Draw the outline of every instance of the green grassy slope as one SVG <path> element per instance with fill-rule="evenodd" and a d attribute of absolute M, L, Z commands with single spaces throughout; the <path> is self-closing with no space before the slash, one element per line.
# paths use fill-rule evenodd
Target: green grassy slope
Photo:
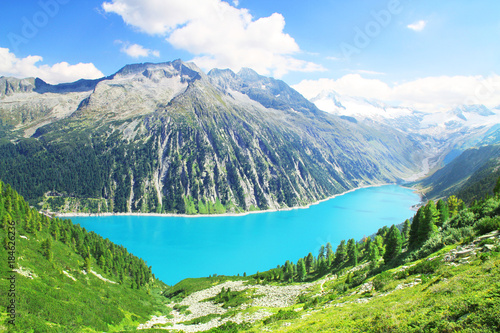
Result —
<path fill-rule="evenodd" d="M 350 251 L 348 242 L 345 250 L 340 247 L 324 261 L 320 255 L 312 260 L 307 272 L 301 277 L 299 265 L 288 262 L 281 267 L 247 277 L 239 284 L 225 277 L 221 279 L 186 280 L 168 289 L 165 294 L 188 315 L 180 313 L 177 319 L 164 319 L 162 326 L 174 325 L 175 329 L 197 330 L 215 332 L 260 332 L 264 331 L 283 332 L 499 332 L 500 326 L 500 191 L 467 207 L 453 196 L 437 205 L 430 203 L 420 209 L 407 231 L 403 229 L 404 238 L 400 249 L 390 257 L 392 228 L 381 228 L 373 241 L 365 239 L 357 243 L 357 251 Z M 207 312 L 189 316 L 190 310 L 224 297 L 227 312 Z M 273 305 L 272 295 L 296 300 Z M 381 251 L 373 256 L 374 243 Z M 426 220 L 432 220 L 432 227 L 426 227 Z M 293 288 L 299 291 L 290 298 L 290 293 Z M 309 255 L 299 260 L 307 263 Z M 203 297 L 202 301 L 192 301 Z M 425 235 L 422 230 L 429 230 Z"/>
<path fill-rule="evenodd" d="M 7 185 L 0 183 L 0 238 L 2 242 L 0 253 L 0 288 L 2 296 L 0 300 L 0 331 L 5 330 L 12 332 L 106 332 L 134 329 L 153 314 L 166 314 L 171 310 L 164 305 L 164 298 L 159 295 L 166 286 L 150 274 L 150 270 L 142 260 L 128 253 L 125 249 L 114 244 L 67 221 L 46 218 L 31 209 L 21 197 Z M 14 306 L 15 318 L 9 317 L 11 301 Z"/>
<path fill-rule="evenodd" d="M 450 246 L 422 260 L 409 263 L 410 268 L 399 267 L 374 276 L 365 282 L 370 288 L 363 292 L 360 287 L 350 288 L 340 294 L 336 290 L 346 282 L 346 276 L 323 287 L 328 291 L 318 297 L 310 297 L 318 300 L 316 305 L 304 311 L 300 311 L 300 318 L 292 320 L 280 321 L 272 325 L 257 325 L 249 331 L 256 332 L 261 331 L 265 328 L 280 332 L 456 332 L 460 331 L 475 332 L 497 332 L 500 328 L 500 254 L 497 240 L 496 250 L 489 253 L 485 252 L 479 247 L 474 257 L 461 263 L 457 262 L 455 267 L 444 261 L 446 256 L 456 246 Z"/>

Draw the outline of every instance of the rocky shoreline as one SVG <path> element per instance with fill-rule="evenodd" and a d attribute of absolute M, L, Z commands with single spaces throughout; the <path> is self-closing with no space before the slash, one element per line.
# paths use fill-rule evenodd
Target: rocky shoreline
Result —
<path fill-rule="evenodd" d="M 104 213 L 91 213 L 71 212 L 63 213 L 43 211 L 39 212 L 45 215 L 63 218 L 80 217 L 95 217 L 118 216 L 142 216 L 165 217 L 197 218 L 206 217 L 232 217 L 245 216 L 251 214 L 269 213 L 283 211 L 289 211 L 299 209 L 308 209 L 310 207 L 346 194 L 362 189 L 376 187 L 386 186 L 395 184 L 385 183 L 387 184 L 380 184 L 361 186 L 349 190 L 303 206 L 298 206 L 279 209 L 270 209 L 266 210 L 250 211 L 238 213 L 210 214 L 198 214 L 194 215 L 165 213 L 150 213 L 124 212 L 112 213 L 108 212 Z M 421 193 L 414 189 L 421 197 Z"/>

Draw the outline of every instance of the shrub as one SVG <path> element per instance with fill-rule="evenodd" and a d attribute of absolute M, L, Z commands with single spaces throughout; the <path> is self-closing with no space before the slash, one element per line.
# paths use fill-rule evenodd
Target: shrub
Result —
<path fill-rule="evenodd" d="M 474 213 L 470 211 L 465 210 L 460 212 L 457 216 L 452 219 L 449 224 L 452 228 L 460 228 L 474 225 L 474 224 L 476 220 Z"/>
<path fill-rule="evenodd" d="M 174 305 L 173 309 L 179 311 L 177 312 L 182 313 L 186 312 L 186 310 L 190 307 L 187 305 L 183 305 L 177 304 L 175 305 Z"/>
<path fill-rule="evenodd" d="M 479 259 L 480 259 L 482 263 L 484 263 L 490 259 L 490 255 L 487 253 L 481 253 L 479 257 Z"/>
<path fill-rule="evenodd" d="M 218 314 L 209 314 L 204 316 L 195 318 L 188 321 L 183 322 L 180 324 L 189 325 L 195 325 L 207 323 L 216 318 L 220 318 L 220 315 Z"/>
<path fill-rule="evenodd" d="M 443 235 L 443 244 L 446 245 L 451 245 L 473 236 L 474 234 L 472 227 L 463 227 L 465 228 L 453 229 L 447 229 Z"/>
<path fill-rule="evenodd" d="M 487 200 L 486 200 L 481 208 L 481 210 L 480 214 L 483 216 L 490 216 L 494 214 L 497 210 L 499 207 L 499 203 L 495 198 L 491 198 Z"/>
<path fill-rule="evenodd" d="M 304 294 L 301 294 L 298 296 L 297 303 L 306 303 L 309 299 L 309 297 Z"/>
<path fill-rule="evenodd" d="M 361 274 L 359 275 L 354 275 L 351 279 L 351 283 L 350 281 L 349 287 L 352 288 L 356 287 L 360 285 L 365 281 L 366 277 L 366 275 L 365 274 Z"/>
<path fill-rule="evenodd" d="M 492 239 L 483 239 L 479 244 L 479 246 L 483 246 L 489 244 L 495 244 L 495 241 Z"/>
<path fill-rule="evenodd" d="M 496 216 L 492 218 L 490 217 L 485 217 L 479 220 L 474 227 L 479 233 L 480 234 L 485 234 L 496 230 L 500 230 L 500 216 Z"/>
<path fill-rule="evenodd" d="M 314 308 L 319 305 L 320 299 L 319 297 L 314 297 L 314 298 L 305 303 L 303 309 L 305 310 L 309 308 Z"/>
<path fill-rule="evenodd" d="M 445 243 L 442 235 L 440 234 L 436 234 L 425 242 L 422 246 L 415 254 L 416 258 L 419 259 L 427 256 L 437 251 L 445 246 Z"/>
<path fill-rule="evenodd" d="M 242 330 L 250 329 L 251 325 L 250 324 L 245 322 L 240 324 L 237 324 L 233 322 L 226 322 L 226 323 L 218 327 L 213 328 L 206 332 L 211 333 L 236 333 Z"/>
<path fill-rule="evenodd" d="M 263 320 L 263 323 L 266 325 L 276 322 L 276 321 L 285 320 L 295 319 L 300 317 L 299 313 L 298 313 L 293 310 L 280 310 L 275 314 Z"/>
<path fill-rule="evenodd" d="M 348 286 L 344 283 L 339 283 L 341 284 L 336 285 L 334 289 L 335 289 L 335 291 L 339 293 L 343 293 L 345 292 L 349 289 Z"/>
<path fill-rule="evenodd" d="M 420 274 L 431 274 L 435 272 L 439 267 L 441 262 L 437 259 L 430 261 L 426 260 L 416 265 L 409 268 L 408 271 L 409 275 Z"/>
<path fill-rule="evenodd" d="M 387 271 L 380 274 L 373 279 L 373 285 L 374 289 L 378 291 L 382 291 L 387 284 L 393 281 L 393 278 L 391 274 L 391 273 L 387 272 Z"/>
<path fill-rule="evenodd" d="M 212 301 L 217 304 L 223 304 L 222 307 L 226 309 L 230 307 L 233 308 L 237 307 L 245 303 L 250 300 L 250 298 L 245 290 L 239 291 L 231 291 L 229 287 L 226 291 L 223 287 L 221 292 L 214 297 L 207 299 Z"/>

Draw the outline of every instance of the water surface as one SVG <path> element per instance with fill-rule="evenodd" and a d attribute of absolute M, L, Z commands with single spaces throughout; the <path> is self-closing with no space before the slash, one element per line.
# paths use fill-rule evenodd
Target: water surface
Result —
<path fill-rule="evenodd" d="M 343 239 L 353 238 L 357 240 L 374 233 L 382 226 L 402 223 L 415 213 L 409 208 L 420 201 L 419 196 L 410 189 L 391 185 L 360 189 L 312 206 L 306 209 L 252 214 L 239 216 L 173 217 L 139 216 L 74 217 L 70 219 L 85 228 L 126 247 L 129 252 L 144 259 L 152 268 L 154 274 L 164 282 L 171 285 L 189 277 L 202 277 L 214 274 L 224 275 L 249 274 L 274 268 L 288 260 L 295 261 L 311 252 L 317 257 L 320 246 L 330 242 L 335 250 L 339 242 Z"/>

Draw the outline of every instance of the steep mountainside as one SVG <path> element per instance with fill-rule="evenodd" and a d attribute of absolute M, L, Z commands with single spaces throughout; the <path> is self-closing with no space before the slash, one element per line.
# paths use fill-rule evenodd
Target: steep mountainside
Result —
<path fill-rule="evenodd" d="M 112 76 L 94 81 L 79 81 L 68 85 L 50 86 L 37 79 L 16 80 L 2 77 L 5 94 L 0 100 L 1 135 L 4 139 L 0 145 L 0 176 L 35 204 L 41 203 L 45 208 L 58 211 L 117 212 L 133 212 L 215 213 L 298 206 L 365 184 L 395 182 L 417 171 L 425 155 L 423 145 L 409 139 L 402 133 L 383 126 L 375 129 L 324 113 L 283 82 L 261 76 L 247 68 L 236 74 L 228 70 L 213 70 L 207 76 L 193 64 L 175 61 L 170 63 L 128 65 Z"/>
<path fill-rule="evenodd" d="M 496 180 L 500 174 L 499 170 L 500 166 L 500 146 L 499 144 L 468 149 L 444 167 L 437 171 L 429 177 L 417 183 L 417 186 L 421 187 L 428 198 L 433 199 L 450 195 L 455 193 L 466 202 L 470 202 L 475 199 L 479 199 L 484 194 L 493 194 L 493 188 Z"/>
<path fill-rule="evenodd" d="M 34 209 L 8 185 L 0 181 L 0 238 L 2 242 L 0 249 L 0 288 L 2 296 L 0 300 L 0 332 L 121 332 L 133 329 L 155 314 L 167 314 L 172 310 L 165 306 L 160 294 L 166 285 L 154 277 L 150 269 L 143 260 L 129 253 L 125 248 L 84 229 L 68 220 L 48 217 L 39 213 Z"/>

